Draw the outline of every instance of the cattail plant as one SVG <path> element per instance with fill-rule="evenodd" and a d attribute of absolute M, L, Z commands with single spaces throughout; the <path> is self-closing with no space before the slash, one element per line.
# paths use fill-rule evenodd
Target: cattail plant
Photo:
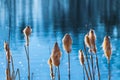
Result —
<path fill-rule="evenodd" d="M 4 49 L 6 53 L 7 66 L 6 71 L 6 78 L 7 80 L 11 80 L 11 76 L 10 67 L 11 57 L 10 48 L 9 50 L 9 45 L 5 40 L 4 45 Z"/>
<path fill-rule="evenodd" d="M 70 80 L 70 54 L 71 50 L 72 40 L 71 36 L 67 33 L 66 33 L 62 40 L 63 44 L 64 51 L 65 50 L 68 54 L 68 80 Z"/>
<path fill-rule="evenodd" d="M 52 63 L 54 66 L 58 68 L 58 80 L 60 80 L 60 71 L 59 66 L 60 64 L 61 52 L 57 42 L 56 42 L 53 48 L 51 56 Z"/>
<path fill-rule="evenodd" d="M 50 75 L 52 80 L 54 80 L 54 75 L 53 70 L 53 66 L 51 56 L 48 60 L 48 62 L 50 69 Z"/>
<path fill-rule="evenodd" d="M 84 49 L 86 53 L 85 55 L 87 56 L 85 57 L 87 62 L 88 69 L 90 77 L 91 80 L 92 80 L 92 76 L 90 68 L 89 60 L 88 59 L 88 55 L 86 49 L 86 47 L 88 47 L 90 52 L 91 42 L 90 44 L 89 34 L 86 34 L 84 38 Z"/>
<path fill-rule="evenodd" d="M 29 38 L 32 31 L 32 29 L 28 26 L 26 26 L 26 27 L 23 31 L 25 37 L 26 43 L 24 47 L 25 47 L 26 55 L 28 63 L 28 80 L 30 80 L 30 65 L 29 52 Z"/>
<path fill-rule="evenodd" d="M 111 48 L 110 37 L 109 36 L 105 36 L 103 42 L 103 44 L 102 45 L 105 56 L 107 58 L 108 64 L 108 80 L 112 79 L 111 78 L 110 63 L 110 61 L 112 52 Z"/>
<path fill-rule="evenodd" d="M 84 63 L 85 63 L 84 54 L 82 50 L 79 50 L 79 56 L 78 56 L 81 64 L 83 68 L 83 75 L 86 75 L 84 74 L 84 70 L 85 70 L 87 78 L 89 79 L 87 80 L 90 80 L 86 67 Z M 85 76 L 84 79 L 85 80 Z"/>

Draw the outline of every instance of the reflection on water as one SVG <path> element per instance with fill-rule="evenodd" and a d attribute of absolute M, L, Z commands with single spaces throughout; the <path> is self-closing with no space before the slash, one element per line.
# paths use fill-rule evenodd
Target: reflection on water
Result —
<path fill-rule="evenodd" d="M 67 55 L 66 54 L 62 48 L 62 44 L 61 40 L 64 35 L 66 32 L 70 33 L 73 39 L 73 44 L 71 56 L 71 70 L 72 80 L 79 80 L 82 76 L 82 68 L 79 63 L 78 56 L 78 51 L 81 47 L 83 50 L 83 44 L 82 46 L 84 36 L 88 31 L 91 28 L 95 29 L 97 37 L 97 45 L 99 61 L 101 73 L 102 80 L 106 80 L 107 78 L 107 69 L 106 60 L 103 54 L 101 47 L 100 47 L 104 36 L 107 35 L 111 36 L 111 40 L 112 44 L 113 52 L 111 63 L 112 63 L 112 79 L 116 78 L 118 80 L 120 79 L 119 75 L 120 73 L 120 64 L 118 61 L 120 60 L 119 56 L 120 56 L 119 52 L 120 48 L 119 49 L 120 39 L 120 9 L 119 11 L 120 5 L 120 0 L 1 0 L 0 3 L 0 47 L 0 72 L 2 73 L 0 76 L 1 80 L 5 80 L 5 71 L 4 71 L 6 67 L 5 60 L 5 53 L 3 48 L 3 44 L 4 40 L 8 40 L 8 31 L 10 26 L 10 40 L 11 44 L 10 44 L 13 57 L 14 57 L 15 64 L 15 68 L 20 68 L 22 80 L 26 80 L 27 76 L 26 69 L 27 71 L 27 67 L 26 65 L 27 61 L 25 56 L 24 45 L 24 37 L 22 31 L 26 25 L 30 25 L 32 27 L 33 31 L 30 39 L 30 50 L 31 66 L 31 70 L 34 74 L 34 79 L 37 80 L 41 79 L 42 80 L 48 80 L 50 79 L 49 72 L 49 67 L 47 63 L 47 61 L 50 55 L 49 46 L 51 50 L 55 41 L 57 40 L 59 44 L 61 50 L 63 54 L 62 53 L 61 66 L 60 64 L 61 72 L 61 79 L 67 80 L 67 68 L 67 58 L 66 60 Z"/>

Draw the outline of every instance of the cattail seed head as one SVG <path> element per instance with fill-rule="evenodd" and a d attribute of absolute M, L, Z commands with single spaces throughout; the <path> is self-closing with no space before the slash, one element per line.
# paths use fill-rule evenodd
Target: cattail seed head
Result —
<path fill-rule="evenodd" d="M 32 30 L 29 26 L 25 26 L 27 27 L 23 30 L 23 32 L 25 36 L 26 42 L 26 46 L 30 45 L 29 44 L 29 37 L 32 31 Z"/>
<path fill-rule="evenodd" d="M 53 70 L 52 61 L 51 56 L 48 61 L 48 62 L 50 69 L 50 73 L 51 79 L 54 79 L 54 75 Z"/>
<path fill-rule="evenodd" d="M 58 43 L 56 42 L 52 51 L 51 57 L 53 65 L 58 66 L 59 66 L 60 62 L 61 52 L 59 48 Z"/>
<path fill-rule="evenodd" d="M 79 57 L 81 65 L 84 65 L 84 54 L 82 50 L 79 50 Z"/>
<path fill-rule="evenodd" d="M 9 64 L 11 60 L 11 55 L 9 46 L 7 42 L 4 42 L 4 48 L 6 53 L 6 57 Z"/>
<path fill-rule="evenodd" d="M 93 53 L 96 53 L 97 50 L 95 42 L 96 40 L 96 35 L 93 29 L 90 29 L 89 33 L 89 37 L 91 46 L 90 48 Z"/>
<path fill-rule="evenodd" d="M 84 40 L 86 47 L 90 48 L 91 47 L 90 38 L 89 40 L 89 36 L 90 35 L 86 34 Z"/>
<path fill-rule="evenodd" d="M 51 57 L 48 59 L 48 63 L 51 68 L 52 65 L 52 61 Z"/>
<path fill-rule="evenodd" d="M 64 51 L 65 49 L 67 52 L 68 53 L 72 52 L 71 51 L 72 40 L 71 36 L 67 33 L 66 33 L 62 40 L 63 44 Z"/>
<path fill-rule="evenodd" d="M 107 59 L 110 60 L 112 52 L 111 48 L 110 37 L 109 36 L 105 36 L 103 42 L 102 46 L 103 48 L 104 53 Z"/>

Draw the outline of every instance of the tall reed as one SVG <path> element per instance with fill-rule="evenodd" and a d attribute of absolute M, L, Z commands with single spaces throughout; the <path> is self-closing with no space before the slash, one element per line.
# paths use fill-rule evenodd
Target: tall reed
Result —
<path fill-rule="evenodd" d="M 109 36 L 105 36 L 103 42 L 103 44 L 102 45 L 105 56 L 107 58 L 108 64 L 108 80 L 111 80 L 111 75 L 110 62 L 112 51 L 111 47 L 110 38 Z"/>
<path fill-rule="evenodd" d="M 67 33 L 66 33 L 62 40 L 63 44 L 64 51 L 65 50 L 68 54 L 68 80 L 70 80 L 70 54 L 71 50 L 72 40 L 71 36 Z"/>
<path fill-rule="evenodd" d="M 28 63 L 28 80 L 30 80 L 30 62 L 29 49 L 29 38 L 32 31 L 32 29 L 28 26 L 26 26 L 23 31 L 25 37 L 26 43 L 24 47 L 25 47 L 25 50 Z"/>
<path fill-rule="evenodd" d="M 57 66 L 58 74 L 58 80 L 60 80 L 60 70 L 59 66 L 60 64 L 61 52 L 57 42 L 54 44 L 54 45 L 51 56 L 52 63 L 56 68 Z"/>
<path fill-rule="evenodd" d="M 84 71 L 85 70 L 87 78 L 89 79 L 87 80 L 90 80 L 88 73 L 88 72 L 84 63 L 85 63 L 84 54 L 82 50 L 79 50 L 79 58 L 80 62 L 83 67 L 83 73 Z M 83 75 L 85 75 L 84 72 Z M 84 79 L 85 80 L 85 76 Z"/>

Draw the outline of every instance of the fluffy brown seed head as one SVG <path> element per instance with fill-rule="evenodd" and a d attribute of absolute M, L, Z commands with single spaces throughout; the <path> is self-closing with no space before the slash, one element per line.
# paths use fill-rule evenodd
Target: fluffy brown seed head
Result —
<path fill-rule="evenodd" d="M 82 50 L 79 50 L 79 57 L 81 65 L 84 65 L 84 54 Z"/>
<path fill-rule="evenodd" d="M 110 37 L 109 36 L 105 36 L 103 42 L 102 46 L 103 48 L 104 53 L 107 59 L 110 60 L 110 59 L 112 52 L 111 48 Z"/>
<path fill-rule="evenodd" d="M 51 57 L 48 59 L 48 63 L 51 68 L 52 65 L 52 61 Z"/>
<path fill-rule="evenodd" d="M 90 29 L 89 33 L 89 37 L 91 46 L 90 48 L 93 53 L 96 53 L 97 50 L 95 42 L 96 40 L 96 35 L 94 31 L 95 30 Z"/>
<path fill-rule="evenodd" d="M 29 26 L 25 26 L 27 27 L 23 30 L 23 32 L 25 36 L 26 42 L 26 46 L 29 46 L 29 37 L 32 31 L 32 30 Z"/>
<path fill-rule="evenodd" d="M 91 47 L 90 38 L 89 40 L 89 36 L 90 35 L 86 34 L 84 40 L 86 47 L 90 48 Z"/>
<path fill-rule="evenodd" d="M 60 62 L 61 52 L 59 48 L 58 43 L 56 42 L 52 51 L 51 57 L 53 65 L 58 66 L 59 66 Z"/>
<path fill-rule="evenodd" d="M 26 26 L 23 31 L 23 32 L 25 36 L 29 36 L 31 34 L 32 30 L 29 26 Z"/>
<path fill-rule="evenodd" d="M 72 52 L 71 51 L 72 40 L 71 36 L 67 33 L 66 33 L 62 40 L 63 44 L 64 51 L 65 49 L 67 52 L 68 53 Z"/>

